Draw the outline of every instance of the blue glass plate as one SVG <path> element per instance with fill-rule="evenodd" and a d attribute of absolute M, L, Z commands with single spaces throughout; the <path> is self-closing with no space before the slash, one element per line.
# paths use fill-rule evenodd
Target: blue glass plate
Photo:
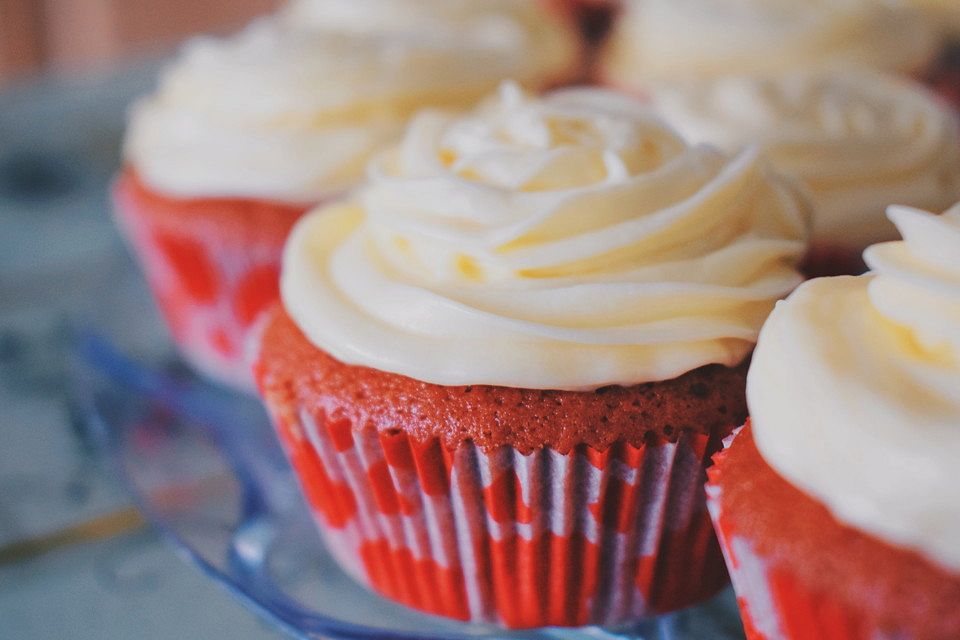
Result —
<path fill-rule="evenodd" d="M 144 514 L 193 562 L 265 618 L 300 638 L 384 639 L 566 639 L 629 638 L 685 640 L 724 640 L 744 637 L 730 591 L 701 606 L 619 630 L 554 628 L 512 633 L 488 626 L 455 622 L 415 612 L 381 598 L 347 578 L 324 549 L 265 414 L 257 402 L 202 382 L 174 360 L 146 363 L 125 356 L 108 341 L 93 335 L 78 335 L 73 370 L 77 397 L 93 430 L 106 449 Z"/>

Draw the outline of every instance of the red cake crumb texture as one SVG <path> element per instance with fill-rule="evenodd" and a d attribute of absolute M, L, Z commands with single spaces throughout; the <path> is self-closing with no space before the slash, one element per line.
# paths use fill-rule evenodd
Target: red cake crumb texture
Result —
<path fill-rule="evenodd" d="M 265 331 L 256 375 L 265 394 L 295 398 L 298 405 L 321 408 L 331 419 L 383 432 L 401 428 L 420 441 L 438 436 L 449 449 L 467 440 L 487 451 L 506 444 L 525 454 L 546 446 L 564 454 L 580 444 L 602 451 L 618 439 L 637 447 L 651 440 L 675 441 L 682 432 L 724 436 L 746 418 L 745 381 L 748 363 L 732 368 L 715 365 L 702 367 L 672 380 L 625 387 L 611 386 L 588 392 L 537 390 L 487 386 L 442 386 L 368 368 L 343 364 L 313 345 L 279 306 Z"/>
<path fill-rule="evenodd" d="M 863 613 L 864 618 L 878 621 L 878 627 L 901 632 L 913 640 L 943 640 L 960 638 L 960 577 L 932 563 L 917 553 L 891 545 L 837 521 L 825 506 L 793 486 L 765 462 L 757 448 L 748 424 L 736 437 L 731 447 L 717 457 L 717 464 L 710 470 L 711 482 L 720 486 L 724 528 L 748 539 L 758 554 L 770 562 L 773 571 L 792 576 L 812 592 L 828 593 L 838 604 Z M 882 472 L 882 462 L 878 460 L 878 472 Z"/>

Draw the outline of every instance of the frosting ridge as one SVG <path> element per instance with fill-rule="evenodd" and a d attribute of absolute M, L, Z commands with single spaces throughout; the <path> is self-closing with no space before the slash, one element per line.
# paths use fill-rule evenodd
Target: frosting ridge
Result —
<path fill-rule="evenodd" d="M 305 217 L 287 245 L 281 289 L 286 309 L 312 342 L 344 362 L 364 365 L 439 384 L 489 384 L 530 388 L 587 389 L 668 379 L 709 363 L 736 365 L 750 352 L 759 328 L 774 302 L 801 281 L 795 266 L 805 248 L 806 208 L 793 187 L 772 174 L 753 150 L 731 159 L 707 147 L 692 147 L 630 98 L 595 89 L 566 90 L 533 100 L 510 84 L 466 118 L 432 110 L 414 118 L 401 144 L 372 162 L 367 183 L 351 199 Z"/>
<path fill-rule="evenodd" d="M 763 329 L 748 378 L 748 398 L 755 440 L 766 461 L 784 477 L 828 506 L 837 519 L 889 542 L 915 550 L 953 571 L 960 571 L 960 506 L 955 495 L 955 462 L 960 449 L 960 205 L 940 216 L 905 207 L 891 207 L 889 215 L 904 236 L 902 241 L 873 245 L 864 255 L 873 272 L 865 276 L 822 279 L 807 282 L 776 309 Z"/>
<path fill-rule="evenodd" d="M 917 12 L 901 5 L 873 0 L 736 0 L 626 0 L 624 13 L 612 35 L 605 62 L 605 72 L 609 80 L 619 85 L 643 87 L 647 81 L 725 75 L 733 68 L 744 74 L 773 74 L 815 69 L 860 68 L 909 71 L 921 68 L 937 53 L 940 42 L 934 27 Z"/>
<path fill-rule="evenodd" d="M 888 202 L 900 202 L 927 209 L 942 210 L 960 199 L 960 134 L 955 113 L 918 85 L 877 74 L 848 72 L 761 77 L 730 76 L 708 80 L 656 84 L 651 89 L 652 100 L 691 141 L 712 143 L 732 153 L 749 143 L 760 142 L 776 169 L 803 182 L 814 202 L 813 240 L 828 238 L 862 246 L 897 237 L 895 227 L 882 215 Z"/>

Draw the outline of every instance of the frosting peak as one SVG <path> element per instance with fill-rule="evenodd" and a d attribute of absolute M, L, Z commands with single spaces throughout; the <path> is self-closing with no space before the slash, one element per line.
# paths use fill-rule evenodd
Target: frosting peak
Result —
<path fill-rule="evenodd" d="M 917 350 L 934 360 L 952 364 L 956 371 L 954 393 L 960 395 L 960 203 L 940 217 L 908 207 L 891 207 L 888 214 L 903 236 L 903 241 L 886 243 L 870 247 L 864 254 L 865 261 L 876 275 L 867 291 L 872 304 L 887 320 L 900 326 L 909 334 Z M 960 410 L 954 417 L 960 422 Z"/>
<path fill-rule="evenodd" d="M 748 379 L 748 398 L 757 445 L 769 464 L 789 480 L 827 505 L 838 519 L 897 545 L 909 547 L 951 570 L 960 572 L 960 502 L 956 500 L 955 464 L 960 451 L 960 205 L 940 216 L 905 207 L 890 207 L 889 215 L 903 235 L 903 240 L 872 246 L 863 256 L 873 271 L 866 276 L 815 280 L 805 284 L 775 310 L 761 334 Z"/>
<path fill-rule="evenodd" d="M 286 309 L 315 344 L 340 359 L 440 384 L 489 384 L 533 388 L 583 389 L 668 379 L 708 363 L 737 364 L 746 356 L 771 305 L 800 281 L 795 265 L 804 248 L 806 210 L 792 188 L 771 175 L 753 151 L 732 159 L 705 147 L 691 147 L 630 99 L 600 90 L 567 90 L 534 100 L 508 84 L 497 97 L 461 119 L 442 112 L 425 112 L 412 122 L 402 143 L 371 163 L 368 181 L 351 200 L 308 216 L 294 231 L 285 256 L 282 290 Z"/>

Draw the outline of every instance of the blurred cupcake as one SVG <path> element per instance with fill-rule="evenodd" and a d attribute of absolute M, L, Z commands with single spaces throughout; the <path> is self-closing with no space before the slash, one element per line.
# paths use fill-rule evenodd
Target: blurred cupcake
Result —
<path fill-rule="evenodd" d="M 795 266 L 804 250 L 806 211 L 795 193 L 749 151 L 731 159 L 707 147 L 690 147 L 631 99 L 598 90 L 568 90 L 533 100 L 507 84 L 499 95 L 465 118 L 431 110 L 415 118 L 401 144 L 372 163 L 367 183 L 351 197 L 311 213 L 297 225 L 285 250 L 281 307 L 268 320 L 256 368 L 260 389 L 329 546 L 348 573 L 385 596 L 430 613 L 515 627 L 611 623 L 686 606 L 711 596 L 726 582 L 701 491 L 709 458 L 744 415 L 745 365 L 759 328 L 774 303 L 802 279 Z"/>
<path fill-rule="evenodd" d="M 514 77 L 535 88 L 555 84 L 577 65 L 576 47 L 549 27 L 502 11 L 466 24 L 440 13 L 423 32 L 402 21 L 403 12 L 396 11 L 397 29 L 381 28 L 359 33 L 334 22 L 326 28 L 294 28 L 286 14 L 260 21 L 228 39 L 201 38 L 191 42 L 163 76 L 158 91 L 133 108 L 125 149 L 126 165 L 116 187 L 117 215 L 140 259 L 174 337 L 186 358 L 199 370 L 223 382 L 252 389 L 252 380 L 243 357 L 246 338 L 260 311 L 277 299 L 280 255 L 288 229 L 309 206 L 330 199 L 356 185 L 371 154 L 399 137 L 410 114 L 426 105 L 465 109 L 505 78 Z"/>
<path fill-rule="evenodd" d="M 692 142 L 714 144 L 731 153 L 753 144 L 759 144 L 779 171 L 798 180 L 808 191 L 814 204 L 814 223 L 807 271 L 814 276 L 863 273 L 861 253 L 871 243 L 896 238 L 896 230 L 883 213 L 889 201 L 940 211 L 960 199 L 960 133 L 954 112 L 917 84 L 871 73 L 794 74 L 772 78 L 726 76 L 700 81 L 661 83 L 650 86 L 649 101 Z"/>
<path fill-rule="evenodd" d="M 625 89 L 643 91 L 649 82 L 711 77 L 732 74 L 770 74 L 855 67 L 912 73 L 921 72 L 936 54 L 940 43 L 936 29 L 916 11 L 897 4 L 872 0 L 739 0 L 625 0 L 624 8 L 611 36 L 600 74 L 606 83 Z"/>
<path fill-rule="evenodd" d="M 891 207 L 890 214 L 905 240 L 872 246 L 866 253 L 871 275 L 810 280 L 776 308 L 762 331 L 749 374 L 747 394 L 752 423 L 738 434 L 710 472 L 710 505 L 739 598 L 748 637 L 789 640 L 851 639 L 944 640 L 960 637 L 960 503 L 956 495 L 955 467 L 960 451 L 960 205 L 941 217 L 904 207 Z"/>

